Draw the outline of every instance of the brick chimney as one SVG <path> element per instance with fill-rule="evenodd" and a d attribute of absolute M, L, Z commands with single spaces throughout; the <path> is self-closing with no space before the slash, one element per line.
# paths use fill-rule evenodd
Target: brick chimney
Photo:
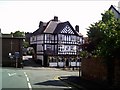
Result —
<path fill-rule="evenodd" d="M 43 22 L 41 21 L 40 20 L 39 27 L 43 26 Z"/>
<path fill-rule="evenodd" d="M 58 17 L 56 16 L 55 15 L 53 20 L 55 21 L 58 21 Z"/>
<path fill-rule="evenodd" d="M 79 32 L 79 25 L 76 25 L 75 28 L 76 31 Z"/>

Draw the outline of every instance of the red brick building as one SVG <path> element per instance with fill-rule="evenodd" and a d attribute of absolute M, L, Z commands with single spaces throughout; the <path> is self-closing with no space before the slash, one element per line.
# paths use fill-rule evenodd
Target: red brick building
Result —
<path fill-rule="evenodd" d="M 15 66 L 15 52 L 18 53 L 19 51 L 19 58 L 17 62 L 18 62 L 18 66 L 17 64 L 18 68 L 20 65 L 20 63 L 22 59 L 22 48 L 23 44 L 21 43 L 23 43 L 23 39 L 25 38 L 21 37 L 12 37 L 12 35 L 10 34 L 2 34 L 2 66 Z M 9 56 L 11 52 L 11 55 L 13 55 L 13 59 L 12 60 Z"/>

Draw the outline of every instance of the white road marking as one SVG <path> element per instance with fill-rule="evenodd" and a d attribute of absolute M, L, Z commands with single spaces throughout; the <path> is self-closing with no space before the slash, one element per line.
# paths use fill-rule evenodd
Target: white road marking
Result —
<path fill-rule="evenodd" d="M 32 90 L 32 85 L 31 87 L 30 81 L 26 73 L 26 72 L 23 73 L 25 74 L 28 84 L 29 90 Z"/>
<path fill-rule="evenodd" d="M 9 77 L 10 76 L 16 75 L 16 73 L 10 73 L 12 74 L 8 73 Z"/>
<path fill-rule="evenodd" d="M 29 90 L 32 90 L 31 84 L 29 82 L 28 84 Z"/>
<path fill-rule="evenodd" d="M 29 78 L 27 76 L 27 80 L 29 83 Z"/>
<path fill-rule="evenodd" d="M 24 73 L 27 78 L 27 75 L 25 71 Z"/>

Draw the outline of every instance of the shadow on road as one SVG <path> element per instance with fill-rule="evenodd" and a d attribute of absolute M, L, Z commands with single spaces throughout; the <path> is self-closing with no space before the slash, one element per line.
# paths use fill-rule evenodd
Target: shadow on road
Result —
<path fill-rule="evenodd" d="M 50 80 L 48 81 L 36 83 L 33 85 L 40 85 L 53 86 L 63 86 L 61 87 L 66 86 L 61 83 L 60 82 L 59 80 Z"/>
<path fill-rule="evenodd" d="M 41 67 L 41 65 L 36 63 L 32 58 L 31 58 L 27 60 L 23 60 L 23 63 L 24 67 Z"/>
<path fill-rule="evenodd" d="M 83 89 L 88 90 L 120 90 L 120 88 L 118 87 L 113 87 L 115 86 L 111 87 L 113 86 L 108 86 L 108 84 L 104 81 L 99 82 L 101 81 L 98 82 L 97 80 L 88 80 L 81 77 L 75 76 L 62 76 L 64 77 L 60 77 L 60 81 L 61 80 L 69 84 L 74 85 L 78 87 L 81 86 Z"/>

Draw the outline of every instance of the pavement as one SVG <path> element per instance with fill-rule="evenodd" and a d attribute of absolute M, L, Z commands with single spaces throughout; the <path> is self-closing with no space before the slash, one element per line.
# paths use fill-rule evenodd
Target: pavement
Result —
<path fill-rule="evenodd" d="M 65 77 L 64 75 L 63 77 L 59 77 L 60 80 L 65 82 L 71 85 L 72 86 L 73 86 L 79 89 L 80 90 L 120 90 L 120 87 L 110 86 L 109 86 L 104 82 L 99 82 L 99 83 L 95 81 L 83 79 L 83 78 L 76 76 L 67 76 Z"/>

